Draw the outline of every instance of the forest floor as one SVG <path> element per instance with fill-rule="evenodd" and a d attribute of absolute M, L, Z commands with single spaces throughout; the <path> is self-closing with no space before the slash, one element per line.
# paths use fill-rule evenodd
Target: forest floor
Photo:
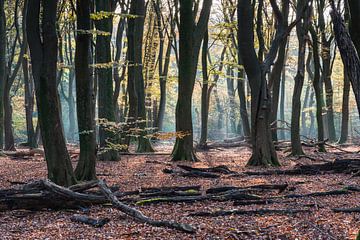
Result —
<path fill-rule="evenodd" d="M 108 206 L 93 206 L 86 211 L 80 210 L 63 210 L 59 211 L 47 210 L 33 212 L 22 210 L 0 212 L 0 239 L 236 239 L 355 239 L 356 235 L 360 228 L 360 213 L 334 213 L 332 208 L 359 207 L 360 203 L 360 191 L 345 195 L 292 198 L 282 203 L 262 205 L 234 206 L 232 201 L 204 201 L 192 203 L 163 203 L 134 207 L 154 219 L 174 220 L 195 226 L 198 231 L 194 234 L 187 234 L 163 228 L 154 227 L 134 221 L 119 211 Z M 282 194 L 303 194 L 320 191 L 338 190 L 347 185 L 355 185 L 360 186 L 360 177 L 352 177 L 348 174 L 324 174 L 312 176 L 305 175 L 237 176 L 222 175 L 217 179 L 192 178 L 163 173 L 163 168 L 176 168 L 176 163 L 171 163 L 168 155 L 142 155 L 138 156 L 123 156 L 119 162 L 97 162 L 97 171 L 99 179 L 105 179 L 108 185 L 118 185 L 121 191 L 128 191 L 148 187 L 200 185 L 203 190 L 211 187 L 228 185 L 241 187 L 258 184 L 281 184 L 286 183 L 290 185 Z M 46 178 L 46 164 L 42 156 L 38 155 L 34 157 L 16 159 L 0 157 L 0 188 L 10 188 L 20 183 Z M 249 170 L 245 165 L 251 154 L 250 150 L 244 146 L 230 149 L 218 149 L 197 153 L 201 161 L 190 165 L 196 167 L 210 167 L 220 165 L 226 165 L 232 170 L 240 173 Z M 340 158 L 360 158 L 358 153 L 351 154 L 337 151 L 325 153 L 314 152 L 312 148 L 306 148 L 306 152 L 313 159 L 286 157 L 286 153 L 278 152 L 280 160 L 283 165 L 280 169 L 290 169 L 297 165 L 322 163 Z M 280 215 L 267 213 L 259 215 L 235 215 L 215 217 L 190 217 L 189 214 L 198 211 L 208 211 L 238 209 L 274 209 L 305 208 L 310 205 L 310 212 Z M 101 228 L 95 228 L 84 224 L 71 222 L 70 217 L 77 213 L 99 218 L 104 217 L 109 218 L 110 222 Z M 157 146 L 157 150 L 161 152 L 171 152 L 171 146 Z M 72 149 L 72 158 L 75 166 L 78 153 L 78 149 Z M 357 152 L 360 148 L 352 147 L 346 147 L 347 151 Z M 269 196 L 280 195 L 275 191 L 265 192 Z M 266 170 L 256 168 L 250 170 Z"/>

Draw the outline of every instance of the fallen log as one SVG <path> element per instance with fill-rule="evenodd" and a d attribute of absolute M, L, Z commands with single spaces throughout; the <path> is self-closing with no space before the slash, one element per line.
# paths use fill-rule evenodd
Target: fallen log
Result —
<path fill-rule="evenodd" d="M 212 212 L 197 212 L 189 214 L 188 216 L 209 217 L 215 217 L 233 215 L 245 215 L 264 214 L 276 214 L 281 215 L 301 213 L 310 212 L 310 210 L 308 209 L 268 209 L 248 210 L 235 209 L 233 210 L 223 210 Z"/>
<path fill-rule="evenodd" d="M 187 224 L 183 224 L 169 221 L 158 221 L 148 218 L 139 211 L 128 206 L 118 200 L 117 198 L 106 185 L 103 181 L 98 181 L 97 184 L 104 196 L 101 196 L 93 194 L 75 192 L 69 188 L 62 187 L 55 184 L 48 180 L 42 180 L 27 185 L 22 189 L 18 189 L 21 191 L 9 191 L 0 198 L 0 211 L 15 209 L 24 209 L 37 210 L 47 208 L 57 209 L 72 208 L 82 206 L 90 206 L 90 205 L 107 203 L 111 202 L 113 206 L 135 219 L 141 222 L 160 227 L 165 227 L 174 229 L 189 233 L 194 233 L 195 229 L 191 226 Z M 78 190 L 82 190 L 86 188 L 92 188 L 94 185 L 94 181 L 73 186 L 72 188 Z M 32 193 L 25 194 L 24 191 L 29 191 Z M 39 192 L 35 192 L 36 189 Z"/>
<path fill-rule="evenodd" d="M 271 197 L 271 199 L 282 198 L 297 198 L 314 197 L 328 196 L 341 195 L 349 194 L 352 193 L 348 190 L 344 189 L 339 189 L 341 190 L 336 190 L 320 192 L 314 192 L 306 194 L 290 194 L 281 196 Z"/>
<path fill-rule="evenodd" d="M 224 148 L 228 148 L 245 147 L 249 147 L 250 149 L 251 145 L 246 141 L 240 141 L 236 142 L 219 142 L 207 143 L 206 148 L 209 149 Z"/>
<path fill-rule="evenodd" d="M 120 202 L 117 198 L 106 185 L 104 181 L 99 180 L 99 187 L 107 198 L 109 200 L 110 200 L 114 207 L 127 214 L 128 215 L 141 222 L 146 223 L 153 226 L 161 227 L 165 227 L 169 228 L 174 229 L 188 233 L 194 233 L 197 231 L 192 226 L 188 224 L 184 224 L 171 221 L 159 221 L 151 219 L 148 217 L 144 215 L 139 211 L 128 206 Z"/>
<path fill-rule="evenodd" d="M 243 174 L 250 175 L 313 175 L 327 173 L 344 173 L 348 174 L 356 172 L 360 170 L 360 159 L 346 159 L 340 160 L 338 159 L 333 162 L 328 162 L 323 164 L 303 165 L 297 167 L 293 169 L 285 170 L 272 170 L 256 172 L 252 171 L 247 171 Z"/>
<path fill-rule="evenodd" d="M 357 207 L 353 208 L 337 208 L 331 209 L 335 212 L 349 213 L 353 213 L 355 212 L 359 213 L 360 211 L 360 207 Z"/>
<path fill-rule="evenodd" d="M 77 222 L 86 224 L 97 228 L 101 228 L 102 227 L 109 222 L 110 222 L 110 219 L 108 218 L 96 219 L 92 218 L 82 215 L 75 215 L 71 217 L 70 216 L 70 220 L 74 222 Z"/>
<path fill-rule="evenodd" d="M 216 167 L 202 168 L 197 168 L 185 165 L 178 165 L 176 166 L 186 171 L 192 172 L 193 171 L 199 172 L 214 173 L 229 174 L 233 174 L 237 172 L 235 172 L 230 170 L 227 166 L 223 165 L 215 166 Z"/>
<path fill-rule="evenodd" d="M 208 172 L 194 171 L 185 172 L 181 171 L 178 171 L 171 169 L 166 168 L 161 171 L 166 174 L 176 174 L 185 177 L 191 177 L 212 178 L 220 178 L 220 175 Z"/>
<path fill-rule="evenodd" d="M 257 191 L 260 190 L 279 190 L 279 192 L 283 192 L 288 186 L 288 184 L 260 184 L 258 185 L 253 185 L 244 187 L 226 186 L 225 186 L 210 188 L 207 190 L 206 191 L 207 194 L 214 194 L 224 192 L 231 190 L 240 190 L 240 189 L 252 191 L 251 190 Z"/>

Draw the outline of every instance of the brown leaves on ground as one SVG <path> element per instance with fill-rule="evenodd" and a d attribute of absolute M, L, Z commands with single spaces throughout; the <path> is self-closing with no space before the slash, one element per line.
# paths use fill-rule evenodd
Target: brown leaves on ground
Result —
<path fill-rule="evenodd" d="M 360 228 L 360 213 L 335 213 L 330 209 L 335 208 L 355 207 L 360 205 L 360 192 L 346 195 L 292 199 L 280 203 L 265 205 L 233 206 L 233 202 L 224 202 L 208 201 L 193 203 L 165 203 L 135 207 L 148 216 L 159 220 L 163 219 L 192 224 L 197 227 L 197 234 L 189 235 L 173 230 L 155 227 L 135 222 L 117 210 L 110 207 L 98 206 L 80 210 L 44 211 L 33 212 L 29 211 L 9 211 L 0 213 L 0 239 L 355 239 L 357 233 Z M 174 175 L 164 174 L 161 170 L 171 165 L 176 166 L 166 155 L 130 155 L 123 156 L 120 162 L 97 162 L 97 169 L 98 177 L 107 181 L 108 185 L 119 185 L 121 191 L 127 191 L 150 187 L 190 185 L 201 185 L 203 190 L 211 187 L 229 185 L 242 187 L 257 184 L 265 184 L 288 183 L 290 187 L 283 194 L 336 190 L 348 185 L 360 185 L 360 178 L 342 174 L 326 174 L 314 176 L 254 176 L 232 177 L 224 175 L 217 179 L 188 178 Z M 20 182 L 26 182 L 46 177 L 46 164 L 40 153 L 30 158 L 0 158 L 0 188 L 9 188 Z M 210 167 L 224 164 L 234 171 L 241 172 L 247 169 L 245 165 L 251 154 L 248 148 L 235 148 L 233 149 L 220 149 L 197 153 L 202 162 L 191 164 L 195 167 Z M 188 214 L 197 211 L 211 211 L 236 209 L 256 209 L 265 208 L 272 209 L 301 208 L 309 204 L 313 205 L 311 212 L 292 215 L 280 215 L 268 214 L 264 215 L 230 216 L 210 218 L 206 217 L 189 217 Z M 338 158 L 359 158 L 358 154 L 340 152 L 322 153 L 315 153 L 307 149 L 311 158 L 289 158 L 279 153 L 281 161 L 283 165 L 282 169 L 289 169 L 299 164 L 309 164 L 320 163 Z M 84 224 L 72 222 L 70 218 L 75 214 L 82 214 L 97 218 L 110 218 L 110 222 L 101 228 L 94 228 Z M 171 147 L 157 146 L 158 151 L 171 152 Z M 78 153 L 77 149 L 71 149 L 74 165 Z M 349 152 L 360 150 L 348 147 Z M 276 195 L 276 192 L 266 194 Z"/>

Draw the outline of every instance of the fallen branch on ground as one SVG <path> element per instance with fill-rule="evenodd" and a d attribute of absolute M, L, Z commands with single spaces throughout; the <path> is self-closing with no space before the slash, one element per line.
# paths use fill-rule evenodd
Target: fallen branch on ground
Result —
<path fill-rule="evenodd" d="M 110 221 L 110 219 L 108 218 L 96 219 L 92 218 L 82 215 L 75 215 L 71 217 L 70 220 L 74 222 L 78 222 L 82 223 L 98 228 L 98 227 L 102 227 Z"/>
<path fill-rule="evenodd" d="M 264 214 L 280 214 L 278 215 L 287 214 L 291 214 L 309 212 L 311 211 L 308 209 L 268 209 L 248 210 L 235 209 L 233 210 L 224 210 L 212 212 L 197 212 L 189 214 L 189 216 L 211 217 L 225 216 L 232 215 L 245 215 Z"/>

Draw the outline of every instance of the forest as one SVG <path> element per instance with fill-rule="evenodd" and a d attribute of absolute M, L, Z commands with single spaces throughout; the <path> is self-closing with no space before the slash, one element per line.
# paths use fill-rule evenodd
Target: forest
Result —
<path fill-rule="evenodd" d="M 285 239 L 360 239 L 360 0 L 0 0 L 0 239 Z"/>

